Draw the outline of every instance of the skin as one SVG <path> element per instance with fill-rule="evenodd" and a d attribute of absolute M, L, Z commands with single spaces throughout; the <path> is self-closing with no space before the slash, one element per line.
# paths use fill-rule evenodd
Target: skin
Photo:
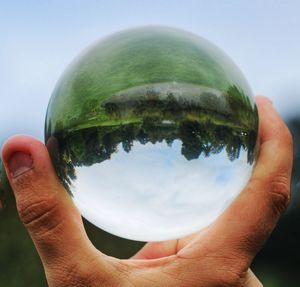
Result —
<path fill-rule="evenodd" d="M 267 98 L 257 97 L 260 119 L 260 137 L 261 141 L 260 154 L 251 179 L 243 191 L 216 221 L 205 229 L 191 236 L 178 240 L 156 243 L 147 243 L 132 259 L 122 260 L 107 256 L 96 249 L 89 240 L 85 232 L 80 214 L 56 176 L 45 145 L 31 137 L 25 136 L 16 136 L 8 140 L 3 147 L 2 156 L 10 183 L 13 189 L 20 218 L 29 232 L 42 260 L 49 286 L 53 287 L 148 286 L 195 286 L 199 287 L 230 286 L 262 286 L 249 267 L 253 259 L 273 230 L 280 216 L 286 208 L 290 198 L 290 183 L 293 155 L 292 138 L 288 129 Z"/>

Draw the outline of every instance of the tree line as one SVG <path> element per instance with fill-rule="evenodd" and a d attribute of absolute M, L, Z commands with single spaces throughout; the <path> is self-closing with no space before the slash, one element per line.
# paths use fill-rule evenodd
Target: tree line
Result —
<path fill-rule="evenodd" d="M 135 141 L 144 145 L 148 143 L 156 144 L 164 142 L 171 147 L 173 142 L 178 139 L 181 143 L 181 153 L 187 161 L 194 160 L 202 156 L 207 157 L 225 150 L 230 161 L 238 159 L 242 150 L 247 151 L 247 160 L 249 164 L 253 164 L 255 157 L 255 150 L 257 134 L 253 131 L 249 131 L 222 125 L 217 125 L 211 122 L 201 123 L 197 121 L 185 120 L 181 122 L 161 121 L 150 119 L 146 119 L 141 123 L 134 123 L 123 125 L 93 127 L 75 131 L 69 134 L 60 133 L 56 135 L 58 152 L 54 162 L 59 176 L 66 187 L 70 190 L 70 186 L 76 178 L 75 167 L 90 166 L 110 159 L 112 155 L 122 148 L 125 152 L 130 153 L 134 145 Z"/>

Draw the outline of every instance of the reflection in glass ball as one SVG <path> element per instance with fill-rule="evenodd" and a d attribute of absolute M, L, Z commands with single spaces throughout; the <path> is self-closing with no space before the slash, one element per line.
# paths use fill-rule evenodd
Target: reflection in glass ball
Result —
<path fill-rule="evenodd" d="M 82 53 L 67 69 L 56 86 L 49 104 L 46 120 L 45 137 L 57 174 L 71 195 L 85 218 L 99 227 L 118 236 L 134 240 L 147 241 L 174 239 L 190 234 L 210 224 L 232 201 L 243 188 L 251 175 L 257 152 L 258 115 L 252 94 L 242 74 L 230 59 L 216 47 L 205 40 L 194 35 L 177 29 L 162 27 L 143 27 L 117 33 L 98 42 Z"/>

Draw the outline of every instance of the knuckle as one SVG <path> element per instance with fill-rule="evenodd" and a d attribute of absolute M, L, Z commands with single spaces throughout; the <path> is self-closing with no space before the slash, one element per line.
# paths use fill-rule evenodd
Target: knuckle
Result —
<path fill-rule="evenodd" d="M 284 212 L 288 205 L 290 201 L 290 187 L 289 180 L 287 176 L 281 175 L 276 175 L 271 178 L 271 179 L 269 183 L 269 188 L 271 199 L 272 201 L 276 211 L 280 214 Z"/>
<path fill-rule="evenodd" d="M 55 229 L 59 225 L 59 221 L 56 215 L 57 215 L 58 205 L 57 201 L 53 198 L 47 198 L 34 200 L 30 199 L 30 198 L 19 202 L 17 205 L 18 212 L 21 220 L 25 226 L 28 230 L 34 232 L 38 235 L 42 236 L 44 232 L 45 233 Z"/>

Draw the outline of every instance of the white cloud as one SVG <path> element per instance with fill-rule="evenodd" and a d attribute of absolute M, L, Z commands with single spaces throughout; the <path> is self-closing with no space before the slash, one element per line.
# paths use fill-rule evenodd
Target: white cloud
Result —
<path fill-rule="evenodd" d="M 74 197 L 82 212 L 88 219 L 100 227 L 105 228 L 117 235 L 129 238 L 149 241 L 175 238 L 196 231 L 214 220 L 241 190 L 249 178 L 252 168 L 247 164 L 245 152 L 241 153 L 241 157 L 233 162 L 228 161 L 226 151 L 207 157 L 200 156 L 197 160 L 188 161 L 181 154 L 181 144 L 177 139 L 171 148 L 165 143 L 154 144 L 149 143 L 145 145 L 135 142 L 133 149 L 128 154 L 120 147 L 119 152 L 113 155 L 112 159 L 89 167 L 81 167 L 76 170 L 78 179 L 75 183 Z"/>

